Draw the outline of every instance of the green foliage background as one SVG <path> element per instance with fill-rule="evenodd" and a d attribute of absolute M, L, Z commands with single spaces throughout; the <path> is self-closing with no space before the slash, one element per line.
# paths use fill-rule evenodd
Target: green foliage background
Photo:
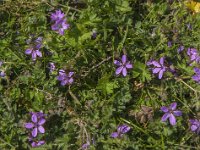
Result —
<path fill-rule="evenodd" d="M 99 0 L 32 0 L 6 0 L 0 2 L 0 58 L 4 63 L 0 69 L 6 71 L 6 77 L 0 79 L 0 149 L 22 150 L 31 148 L 27 140 L 27 132 L 23 125 L 30 120 L 29 112 L 42 110 L 47 116 L 45 139 L 47 144 L 35 149 L 55 150 L 78 149 L 88 140 L 91 144 L 89 149 L 121 150 L 154 149 L 199 149 L 199 136 L 190 131 L 189 119 L 199 117 L 199 110 L 200 86 L 191 79 L 194 65 L 198 68 L 198 64 L 188 65 L 188 58 L 185 51 L 179 55 L 176 51 L 180 45 L 185 45 L 185 50 L 189 47 L 200 48 L 200 15 L 191 13 L 184 5 L 183 1 L 173 0 Z M 169 73 L 164 74 L 164 78 L 160 80 L 154 76 L 145 63 L 152 58 L 157 60 L 164 55 L 167 61 L 172 63 L 177 72 L 177 77 Z M 50 14 L 60 8 L 66 15 L 71 28 L 62 36 L 51 30 Z M 43 57 L 34 62 L 24 53 L 27 46 L 26 41 L 32 34 L 43 37 L 43 44 L 42 49 Z M 177 125 L 173 127 L 167 122 L 161 122 L 162 113 L 159 107 L 168 105 L 175 101 L 179 104 L 177 108 L 183 112 L 183 117 L 177 117 Z M 115 71 L 114 59 L 120 59 L 122 54 L 126 54 L 133 65 L 133 69 L 128 71 L 128 77 L 116 76 Z M 71 70 L 75 72 L 75 82 L 70 86 L 61 87 L 56 78 L 59 69 Z M 142 125 L 130 112 L 139 112 L 143 105 L 152 107 L 154 114 L 153 119 Z M 119 139 L 110 138 L 110 134 L 115 131 L 120 124 L 128 124 L 132 130 Z M 55 62 L 56 70 L 51 75 L 48 71 L 48 62 Z M 94 40 L 91 36 L 93 31 L 97 31 L 97 36 Z M 168 41 L 172 41 L 172 47 L 167 46 Z M 192 24 L 192 29 L 188 29 L 187 23 Z"/>

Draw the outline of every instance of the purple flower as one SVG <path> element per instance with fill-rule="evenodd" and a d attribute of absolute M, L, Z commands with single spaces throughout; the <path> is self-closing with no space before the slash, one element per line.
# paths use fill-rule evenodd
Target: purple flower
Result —
<path fill-rule="evenodd" d="M 192 25 L 189 23 L 186 24 L 188 30 L 192 30 Z"/>
<path fill-rule="evenodd" d="M 174 103 L 173 103 L 168 107 L 165 106 L 161 107 L 161 111 L 162 111 L 166 114 L 163 115 L 161 120 L 164 122 L 165 121 L 169 118 L 170 123 L 173 127 L 176 123 L 176 119 L 175 116 L 181 116 L 182 114 L 182 112 L 178 110 L 176 110 L 177 104 L 175 101 Z"/>
<path fill-rule="evenodd" d="M 170 41 L 168 41 L 168 45 L 167 43 L 168 47 L 172 47 L 172 42 Z"/>
<path fill-rule="evenodd" d="M 85 150 L 89 148 L 90 144 L 90 143 L 91 142 L 87 141 L 88 142 L 82 145 L 82 149 Z"/>
<path fill-rule="evenodd" d="M 200 84 L 200 69 L 198 68 L 194 68 L 194 73 L 195 71 L 196 75 L 192 76 L 192 79 Z"/>
<path fill-rule="evenodd" d="M 125 125 L 122 125 L 118 126 L 117 131 L 118 132 L 113 132 L 111 135 L 111 137 L 115 138 L 119 137 L 123 137 L 121 136 L 126 133 L 130 130 L 130 127 L 124 124 Z"/>
<path fill-rule="evenodd" d="M 200 134 L 200 124 L 199 120 L 195 119 L 190 119 L 190 124 L 191 124 L 190 128 L 192 132 L 194 132 L 198 134 Z"/>
<path fill-rule="evenodd" d="M 55 64 L 51 62 L 50 64 L 49 62 L 49 66 L 50 72 L 53 72 L 55 69 Z"/>
<path fill-rule="evenodd" d="M 42 54 L 39 49 L 41 48 L 42 44 L 42 38 L 40 37 L 38 37 L 32 44 L 30 48 L 26 49 L 25 54 L 30 55 L 31 55 L 33 60 L 35 61 L 37 57 L 38 55 L 38 57 L 42 57 Z"/>
<path fill-rule="evenodd" d="M 74 73 L 75 72 L 69 72 L 67 75 L 64 70 L 59 70 L 59 76 L 57 76 L 57 78 L 60 82 L 61 80 L 61 85 L 64 86 L 64 85 L 73 83 L 73 81 L 74 81 L 72 77 Z"/>
<path fill-rule="evenodd" d="M 60 11 L 62 10 L 57 10 L 56 12 L 51 14 L 51 19 L 54 23 L 51 27 L 52 30 L 57 31 L 60 35 L 64 35 L 64 30 L 68 29 L 70 25 L 68 24 L 66 19 L 64 18 L 65 16 L 65 14 Z"/>
<path fill-rule="evenodd" d="M 187 54 L 190 58 L 190 59 L 192 62 L 195 61 L 198 63 L 200 61 L 200 57 L 198 53 L 197 49 L 193 48 L 188 48 L 187 53 Z"/>
<path fill-rule="evenodd" d="M 33 141 L 31 144 L 32 147 L 38 147 L 45 144 L 45 141 L 43 140 L 39 140 L 41 141 Z"/>
<path fill-rule="evenodd" d="M 45 144 L 45 141 L 43 140 L 39 140 L 39 141 L 32 137 L 32 136 L 29 136 L 29 139 L 28 137 L 30 144 L 31 142 L 31 146 L 34 147 L 38 147 Z"/>
<path fill-rule="evenodd" d="M 62 20 L 64 18 L 65 14 L 61 12 L 63 11 L 59 10 L 56 10 L 54 14 L 53 12 L 51 15 L 51 20 L 54 21 Z"/>
<path fill-rule="evenodd" d="M 31 135 L 33 136 L 31 137 L 36 137 L 38 135 L 38 131 L 41 133 L 45 133 L 45 130 L 43 126 L 42 126 L 46 121 L 44 117 L 45 115 L 41 112 L 33 112 L 31 113 L 32 117 L 31 118 L 32 122 L 29 122 L 25 124 L 25 128 L 30 129 L 32 129 Z"/>
<path fill-rule="evenodd" d="M 179 52 L 177 53 L 179 53 L 184 50 L 184 46 L 182 45 L 180 46 L 179 47 L 177 51 Z"/>
<path fill-rule="evenodd" d="M 161 57 L 159 62 L 155 61 L 152 61 L 151 63 L 154 67 L 152 70 L 153 74 L 158 74 L 158 78 L 161 79 L 163 75 L 163 74 L 166 70 L 166 68 L 168 67 L 164 66 L 164 57 Z"/>
<path fill-rule="evenodd" d="M 6 73 L 4 71 L 0 71 L 0 77 L 5 77 Z"/>
<path fill-rule="evenodd" d="M 114 64 L 118 66 L 120 68 L 117 68 L 115 74 L 118 75 L 119 75 L 121 72 L 123 76 L 126 76 L 127 74 L 127 69 L 129 69 L 133 68 L 132 63 L 131 65 L 130 61 L 127 60 L 127 56 L 125 55 L 122 56 L 122 61 L 121 62 L 117 60 L 114 60 Z"/>
<path fill-rule="evenodd" d="M 93 30 L 92 33 L 92 39 L 96 39 L 97 35 L 97 31 L 95 30 Z"/>

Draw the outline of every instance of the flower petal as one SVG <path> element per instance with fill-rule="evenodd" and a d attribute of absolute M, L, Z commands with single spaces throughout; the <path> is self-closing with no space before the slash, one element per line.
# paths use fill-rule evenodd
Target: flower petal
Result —
<path fill-rule="evenodd" d="M 31 118 L 32 122 L 37 123 L 38 119 L 36 114 L 34 113 L 33 113 Z"/>
<path fill-rule="evenodd" d="M 121 73 L 123 68 L 123 66 L 122 66 L 118 68 L 117 67 L 115 74 L 117 75 Z"/>
<path fill-rule="evenodd" d="M 111 135 L 111 137 L 115 138 L 119 136 L 117 132 L 113 132 Z"/>
<path fill-rule="evenodd" d="M 176 119 L 174 115 L 172 114 L 170 114 L 169 120 L 171 125 L 174 126 L 176 123 Z"/>
<path fill-rule="evenodd" d="M 164 63 L 164 57 L 161 57 L 160 60 L 160 64 L 163 65 Z"/>
<path fill-rule="evenodd" d="M 125 64 L 127 60 L 127 56 L 125 55 L 123 55 L 122 58 L 122 63 Z"/>
<path fill-rule="evenodd" d="M 39 129 L 35 128 L 32 130 L 32 136 L 35 137 L 37 136 L 38 130 Z"/>
<path fill-rule="evenodd" d="M 153 74 L 159 73 L 158 72 L 162 69 L 160 68 L 156 68 L 152 70 L 153 72 Z"/>
<path fill-rule="evenodd" d="M 161 121 L 165 122 L 163 121 L 165 121 L 170 117 L 170 113 L 166 113 L 162 116 Z"/>
<path fill-rule="evenodd" d="M 130 69 L 134 67 L 132 65 L 129 61 L 127 64 L 126 62 L 126 68 Z"/>
<path fill-rule="evenodd" d="M 45 141 L 43 140 L 39 141 L 38 140 L 37 146 L 40 146 L 45 144 Z"/>
<path fill-rule="evenodd" d="M 32 49 L 27 49 L 25 52 L 25 54 L 30 55 L 32 53 Z"/>
<path fill-rule="evenodd" d="M 68 80 L 64 79 L 66 80 L 62 80 L 61 83 L 61 85 L 64 86 L 68 83 Z"/>
<path fill-rule="evenodd" d="M 161 65 L 156 61 L 152 61 L 152 64 L 156 67 L 161 67 Z"/>
<path fill-rule="evenodd" d="M 42 53 L 38 50 L 36 50 L 36 52 L 37 56 L 42 57 Z"/>
<path fill-rule="evenodd" d="M 38 129 L 40 133 L 45 133 L 45 128 L 44 130 L 43 126 L 39 126 Z"/>
<path fill-rule="evenodd" d="M 169 111 L 168 107 L 164 106 L 162 106 L 161 108 L 161 112 L 162 111 L 166 113 Z"/>
<path fill-rule="evenodd" d="M 182 114 L 182 112 L 177 110 L 178 111 L 173 111 L 173 114 L 176 116 L 181 116 Z"/>
<path fill-rule="evenodd" d="M 70 78 L 68 81 L 70 84 L 73 83 L 74 79 L 73 81 L 73 78 Z"/>
<path fill-rule="evenodd" d="M 25 126 L 25 128 L 30 129 L 34 127 L 34 124 L 32 123 L 26 123 Z"/>
<path fill-rule="evenodd" d="M 159 74 L 158 78 L 161 79 L 163 75 L 164 71 L 164 69 L 161 69 L 159 73 Z"/>
<path fill-rule="evenodd" d="M 36 60 L 37 55 L 35 51 L 33 51 L 32 54 L 32 59 L 35 60 Z"/>
<path fill-rule="evenodd" d="M 126 125 L 123 125 L 119 126 L 117 130 L 118 132 L 118 133 L 122 134 L 127 133 L 130 129 L 130 127 Z"/>
<path fill-rule="evenodd" d="M 71 77 L 74 73 L 75 72 L 69 72 L 68 77 Z"/>
<path fill-rule="evenodd" d="M 46 120 L 42 118 L 42 119 L 39 120 L 38 125 L 43 125 L 46 121 Z"/>
<path fill-rule="evenodd" d="M 121 66 L 122 64 L 120 61 L 116 60 L 114 60 L 114 64 L 118 66 Z"/>
<path fill-rule="evenodd" d="M 191 125 L 191 131 L 195 132 L 193 131 L 197 130 L 198 126 L 196 125 Z"/>
<path fill-rule="evenodd" d="M 171 110 L 175 110 L 177 106 L 177 103 L 175 102 L 171 104 L 170 107 Z"/>
<path fill-rule="evenodd" d="M 122 70 L 123 77 L 124 76 L 128 75 L 127 74 L 127 69 L 124 67 Z"/>

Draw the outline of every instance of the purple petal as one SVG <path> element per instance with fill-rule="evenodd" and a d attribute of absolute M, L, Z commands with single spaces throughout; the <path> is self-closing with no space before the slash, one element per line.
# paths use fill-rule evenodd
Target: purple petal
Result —
<path fill-rule="evenodd" d="M 40 119 L 38 123 L 38 125 L 42 125 L 47 121 L 44 119 Z"/>
<path fill-rule="evenodd" d="M 157 78 L 161 79 L 163 75 L 164 71 L 164 69 L 161 69 L 159 73 L 159 77 Z"/>
<path fill-rule="evenodd" d="M 175 110 L 177 106 L 177 103 L 175 102 L 171 104 L 170 107 L 171 110 Z"/>
<path fill-rule="evenodd" d="M 64 29 L 62 28 L 60 28 L 59 31 L 58 31 L 60 35 L 64 35 Z"/>
<path fill-rule="evenodd" d="M 37 56 L 35 51 L 33 51 L 32 54 L 32 59 L 35 60 L 36 60 L 36 58 Z"/>
<path fill-rule="evenodd" d="M 180 111 L 173 111 L 173 114 L 176 116 L 181 116 L 182 114 L 182 112 Z"/>
<path fill-rule="evenodd" d="M 68 77 L 71 77 L 74 73 L 75 72 L 69 72 Z"/>
<path fill-rule="evenodd" d="M 123 133 L 121 134 L 127 133 L 130 129 L 130 127 L 126 125 L 121 125 L 123 126 L 119 126 L 117 130 L 118 132 L 119 133 Z"/>
<path fill-rule="evenodd" d="M 161 57 L 160 60 L 160 64 L 163 65 L 164 63 L 164 57 Z"/>
<path fill-rule="evenodd" d="M 62 80 L 61 83 L 61 85 L 64 86 L 68 83 L 68 80 L 64 79 L 66 80 Z"/>
<path fill-rule="evenodd" d="M 115 74 L 116 72 L 116 75 L 120 74 L 122 72 L 123 66 L 122 66 L 118 68 L 117 67 Z"/>
<path fill-rule="evenodd" d="M 40 146 L 45 144 L 45 141 L 41 140 L 43 141 L 38 141 L 37 146 Z"/>
<path fill-rule="evenodd" d="M 68 81 L 70 84 L 73 83 L 74 79 L 73 81 L 73 78 L 70 78 Z"/>
<path fill-rule="evenodd" d="M 114 60 L 114 64 L 118 66 L 121 66 L 122 64 L 120 61 L 116 60 Z"/>
<path fill-rule="evenodd" d="M 161 106 L 161 111 L 165 112 L 165 113 L 169 112 L 169 111 L 168 107 L 164 106 L 162 108 Z"/>
<path fill-rule="evenodd" d="M 126 68 L 130 69 L 133 68 L 132 63 L 131 65 L 129 61 L 127 64 L 126 62 Z"/>
<path fill-rule="evenodd" d="M 38 50 L 36 50 L 36 52 L 37 56 L 42 57 L 42 53 Z"/>
<path fill-rule="evenodd" d="M 165 121 L 170 117 L 170 113 L 166 113 L 162 116 L 161 121 L 165 122 L 163 121 Z"/>
<path fill-rule="evenodd" d="M 193 131 L 197 130 L 198 126 L 196 125 L 191 125 L 191 131 L 195 132 Z"/>
<path fill-rule="evenodd" d="M 34 113 L 33 113 L 31 118 L 32 120 L 32 122 L 37 123 L 38 119 L 36 114 Z"/>
<path fill-rule="evenodd" d="M 122 63 L 125 64 L 127 60 L 127 56 L 125 55 L 123 55 L 122 58 Z"/>
<path fill-rule="evenodd" d="M 174 115 L 172 114 L 170 114 L 169 120 L 171 125 L 174 126 L 176 123 L 176 119 Z"/>
<path fill-rule="evenodd" d="M 200 69 L 195 67 L 194 70 L 195 73 L 200 74 Z"/>
<path fill-rule="evenodd" d="M 124 76 L 128 75 L 127 74 L 127 69 L 124 67 L 122 70 L 123 77 Z"/>
<path fill-rule="evenodd" d="M 37 143 L 36 142 L 32 142 L 31 145 L 33 147 L 37 147 Z"/>
<path fill-rule="evenodd" d="M 32 123 L 26 123 L 25 126 L 25 128 L 30 129 L 34 127 L 34 124 Z"/>
<path fill-rule="evenodd" d="M 152 70 L 153 72 L 153 74 L 159 73 L 158 72 L 162 69 L 160 68 L 156 68 Z"/>
<path fill-rule="evenodd" d="M 35 137 L 37 136 L 38 130 L 39 129 L 35 128 L 32 130 L 32 136 Z"/>
<path fill-rule="evenodd" d="M 32 53 L 32 49 L 27 49 L 25 52 L 25 54 L 30 55 Z"/>
<path fill-rule="evenodd" d="M 38 129 L 40 133 L 45 133 L 45 128 L 44 130 L 43 126 L 39 126 Z"/>
<path fill-rule="evenodd" d="M 51 27 L 51 29 L 55 31 L 59 30 L 59 28 L 58 24 L 53 24 Z"/>
<path fill-rule="evenodd" d="M 156 61 L 152 61 L 152 64 L 156 67 L 161 67 L 161 65 Z"/>
<path fill-rule="evenodd" d="M 57 78 L 60 82 L 61 81 L 65 79 L 65 76 L 61 75 L 57 76 Z"/>
<path fill-rule="evenodd" d="M 115 138 L 119 136 L 117 132 L 113 132 L 111 135 L 111 137 Z"/>

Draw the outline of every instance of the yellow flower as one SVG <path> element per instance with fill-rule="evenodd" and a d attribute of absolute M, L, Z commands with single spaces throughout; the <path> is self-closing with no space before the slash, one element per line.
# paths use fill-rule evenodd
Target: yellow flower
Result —
<path fill-rule="evenodd" d="M 194 13 L 199 13 L 200 11 L 200 2 L 197 2 L 193 0 L 189 0 L 184 2 L 185 6 L 189 9 Z"/>

